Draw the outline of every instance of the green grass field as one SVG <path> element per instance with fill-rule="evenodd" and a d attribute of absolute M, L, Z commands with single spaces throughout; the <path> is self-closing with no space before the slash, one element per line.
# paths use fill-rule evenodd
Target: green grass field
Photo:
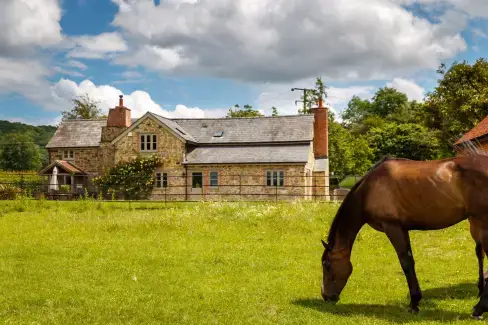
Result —
<path fill-rule="evenodd" d="M 412 233 L 412 242 L 419 280 L 425 296 L 418 316 L 407 313 L 408 294 L 407 285 L 393 249 L 384 235 L 366 227 L 361 231 L 353 251 L 354 271 L 336 307 L 325 305 L 320 296 L 321 271 L 320 258 L 323 251 L 320 239 L 325 237 L 338 205 L 323 203 L 256 203 L 134 204 L 86 202 L 6 201 L 0 203 L 0 323 L 5 324 L 352 324 L 433 323 L 437 322 L 474 323 L 469 317 L 473 306 L 477 301 L 476 275 L 477 267 L 473 244 L 468 232 L 468 224 L 464 222 L 447 230 Z"/>

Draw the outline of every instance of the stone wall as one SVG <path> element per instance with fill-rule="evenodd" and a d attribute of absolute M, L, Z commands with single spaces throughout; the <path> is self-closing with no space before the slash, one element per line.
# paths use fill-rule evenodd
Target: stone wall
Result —
<path fill-rule="evenodd" d="M 91 174 L 98 174 L 100 169 L 99 162 L 99 149 L 97 146 L 92 148 L 63 148 L 49 149 L 50 162 L 57 160 L 66 160 L 72 163 L 85 172 Z M 74 159 L 63 159 L 63 151 L 74 151 Z"/>
<path fill-rule="evenodd" d="M 182 163 L 185 151 L 185 143 L 165 127 L 161 126 L 151 118 L 146 118 L 133 130 L 118 141 L 115 145 L 115 163 L 117 163 L 134 159 L 140 156 L 150 156 L 156 154 L 163 158 L 164 162 L 164 169 L 176 169 L 180 171 L 184 170 Z M 140 135 L 148 133 L 155 134 L 157 135 L 157 152 L 140 152 Z"/>
<path fill-rule="evenodd" d="M 104 143 L 110 142 L 112 141 L 118 136 L 126 130 L 127 130 L 127 127 L 120 127 L 114 126 L 110 127 L 104 126 L 102 129 L 101 142 Z"/>
<path fill-rule="evenodd" d="M 304 199 L 306 192 L 305 167 L 302 163 L 301 165 L 222 165 L 188 166 L 187 192 L 189 200 L 204 200 L 208 201 L 231 200 L 285 200 Z M 267 186 L 267 178 L 266 171 L 284 171 L 284 187 Z M 203 172 L 203 186 L 200 194 L 191 188 L 192 181 L 191 176 L 193 172 Z M 218 187 L 210 187 L 210 171 L 218 171 Z"/>

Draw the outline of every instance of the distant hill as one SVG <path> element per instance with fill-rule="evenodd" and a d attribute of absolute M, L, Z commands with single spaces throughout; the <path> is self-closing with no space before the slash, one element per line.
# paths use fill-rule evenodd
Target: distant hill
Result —
<path fill-rule="evenodd" d="M 44 147 L 46 146 L 50 139 L 54 134 L 57 128 L 54 126 L 35 126 L 17 122 L 12 122 L 0 120 L 0 152 L 3 148 L 3 145 L 8 137 L 13 134 L 24 134 L 29 135 L 32 140 L 32 142 L 36 143 L 40 148 L 43 159 L 43 165 L 47 164 L 48 158 L 48 152 Z"/>
<path fill-rule="evenodd" d="M 15 133 L 28 134 L 36 144 L 38 144 L 42 149 L 48 143 L 50 139 L 56 131 L 56 126 L 37 126 L 29 125 L 17 122 L 12 122 L 0 120 L 0 139 L 10 134 Z M 4 142 L 0 140 L 0 143 Z"/>

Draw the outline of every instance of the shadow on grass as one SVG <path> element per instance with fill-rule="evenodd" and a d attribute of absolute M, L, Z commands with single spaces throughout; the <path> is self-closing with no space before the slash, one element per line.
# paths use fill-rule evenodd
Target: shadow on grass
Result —
<path fill-rule="evenodd" d="M 428 289 L 423 290 L 423 294 L 424 300 L 437 300 L 460 299 L 465 299 L 478 298 L 478 286 L 474 283 L 463 283 L 436 288 Z"/>
<path fill-rule="evenodd" d="M 432 308 L 428 308 L 424 305 L 418 314 L 414 315 L 407 312 L 407 306 L 384 304 L 386 305 L 372 304 L 346 304 L 328 305 L 321 299 L 299 299 L 292 302 L 294 304 L 299 306 L 316 310 L 325 313 L 340 316 L 359 316 L 370 317 L 384 320 L 395 323 L 420 322 L 431 321 L 439 321 L 470 320 L 470 314 L 471 310 L 467 310 L 466 313 L 460 313 Z"/>

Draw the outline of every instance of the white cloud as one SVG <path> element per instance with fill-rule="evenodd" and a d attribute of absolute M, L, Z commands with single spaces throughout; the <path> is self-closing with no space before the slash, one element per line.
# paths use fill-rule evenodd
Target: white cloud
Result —
<path fill-rule="evenodd" d="M 60 74 L 65 75 L 76 77 L 83 77 L 84 75 L 84 74 L 78 71 L 74 70 L 66 69 L 62 67 L 58 66 L 54 66 L 56 67 L 53 67 L 53 70 Z"/>
<path fill-rule="evenodd" d="M 442 7 L 449 6 L 454 8 L 459 11 L 467 12 L 471 17 L 488 17 L 488 2 L 485 0 L 393 0 L 400 4 L 408 5 L 415 4 L 420 4 L 424 5 Z"/>
<path fill-rule="evenodd" d="M 188 107 L 184 105 L 176 105 L 175 110 L 166 110 L 159 104 L 155 102 L 147 92 L 138 90 L 126 95 L 120 90 L 112 86 L 106 85 L 96 85 L 91 81 L 85 80 L 78 84 L 76 82 L 66 79 L 62 79 L 52 86 L 52 101 L 58 104 L 59 110 L 68 110 L 71 105 L 71 100 L 76 97 L 87 93 L 93 99 L 100 102 L 100 107 L 106 114 L 110 108 L 112 108 L 118 105 L 119 95 L 124 95 L 124 105 L 131 109 L 131 113 L 132 117 L 140 117 L 149 111 L 169 118 L 175 118 L 179 117 L 191 118 L 214 117 L 222 112 L 218 110 L 203 110 L 197 107 Z"/>
<path fill-rule="evenodd" d="M 104 33 L 94 36 L 83 36 L 73 37 L 69 39 L 67 47 L 73 46 L 73 49 L 68 52 L 67 57 L 91 59 L 102 59 L 107 58 L 116 54 L 127 50 L 127 44 L 121 35 L 116 32 L 111 33 Z"/>
<path fill-rule="evenodd" d="M 394 88 L 401 92 L 406 94 L 410 100 L 415 100 L 419 102 L 423 102 L 425 94 L 425 89 L 414 82 L 415 81 L 400 78 L 396 78 L 386 85 L 389 87 Z"/>
<path fill-rule="evenodd" d="M 81 70 L 86 70 L 88 68 L 87 65 L 80 61 L 74 60 L 68 60 L 70 61 L 66 62 L 66 65 L 71 67 L 80 69 Z"/>
<path fill-rule="evenodd" d="M 137 71 L 124 71 L 121 75 L 123 78 L 128 79 L 136 79 L 141 78 L 143 77 L 141 73 Z"/>
<path fill-rule="evenodd" d="M 436 69 L 441 59 L 450 58 L 467 47 L 459 32 L 462 22 L 454 20 L 454 13 L 446 14 L 437 25 L 422 18 L 416 17 L 393 0 L 302 0 L 264 0 L 258 1 L 236 0 L 163 1 L 157 6 L 151 1 L 133 1 L 115 0 L 121 7 L 114 20 L 114 25 L 121 28 L 131 43 L 131 50 L 116 59 L 117 63 L 132 66 L 140 65 L 154 70 L 207 75 L 254 82 L 288 82 L 312 77 L 319 74 L 335 80 L 387 78 L 425 68 Z"/>
<path fill-rule="evenodd" d="M 45 91 L 49 89 L 49 84 L 46 79 L 51 73 L 46 61 L 39 54 L 41 49 L 56 46 L 63 38 L 59 22 L 61 18 L 61 9 L 58 0 L 2 0 L 0 14 L 0 94 L 17 93 L 34 102 L 41 103 L 45 95 Z"/>
<path fill-rule="evenodd" d="M 32 52 L 37 47 L 46 47 L 54 45 L 62 40 L 61 29 L 59 22 L 61 18 L 61 10 L 58 0 L 1 0 L 0 23 L 0 55 L 23 54 L 26 52 Z"/>

